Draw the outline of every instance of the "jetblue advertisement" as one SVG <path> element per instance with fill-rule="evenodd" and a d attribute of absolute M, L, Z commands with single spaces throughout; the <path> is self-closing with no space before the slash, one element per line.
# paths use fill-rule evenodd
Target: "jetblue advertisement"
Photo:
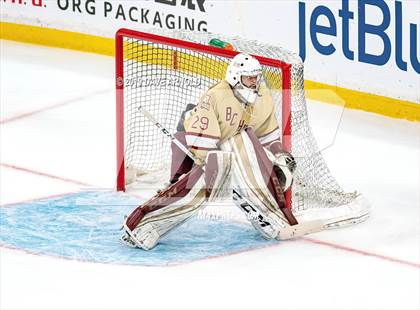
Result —
<path fill-rule="evenodd" d="M 392 60 L 399 69 L 403 71 L 407 71 L 409 66 L 420 75 L 420 62 L 418 52 L 420 47 L 419 40 L 420 33 L 418 29 L 418 25 L 414 23 L 403 24 L 403 5 L 401 1 L 395 1 L 393 11 L 391 17 L 391 10 L 388 6 L 385 1 L 371 0 L 367 0 L 359 1 L 356 15 L 349 7 L 349 0 L 342 0 L 342 7 L 338 11 L 338 16 L 335 16 L 333 12 L 326 6 L 322 5 L 315 7 L 311 12 L 307 12 L 305 2 L 299 2 L 299 54 L 304 61 L 306 57 L 306 48 L 307 41 L 319 54 L 328 56 L 337 52 L 342 54 L 346 59 L 365 63 L 380 66 L 387 64 L 391 59 L 391 52 L 396 56 Z M 334 44 L 331 42 L 327 44 L 322 44 L 318 37 L 322 35 L 336 38 L 338 34 L 341 25 L 341 42 Z M 380 15 L 382 15 L 382 19 L 380 23 L 369 22 L 369 17 L 367 12 L 373 9 L 377 10 Z M 383 47 L 375 53 L 368 50 L 369 40 L 375 40 L 381 43 Z M 350 34 L 350 22 L 354 20 L 357 25 L 356 34 Z M 350 36 L 357 36 L 357 45 L 350 47 Z M 403 46 L 409 46 L 409 54 L 405 60 L 403 54 Z M 407 27 L 409 35 L 403 43 L 403 28 Z M 322 18 L 328 20 L 327 25 L 323 25 L 318 21 Z M 387 33 L 387 30 L 391 28 L 391 23 L 394 25 L 393 34 Z M 306 25 L 308 22 L 308 30 Z"/>
<path fill-rule="evenodd" d="M 296 53 L 305 61 L 305 78 L 317 82 L 372 94 L 418 103 L 420 102 L 420 1 L 412 0 L 389 1 L 383 0 L 285 0 L 281 1 L 263 0 L 244 0 L 230 1 L 208 0 L 160 0 L 138 1 L 133 0 L 117 1 L 89 0 L 2 0 L 1 5 L 1 21 L 59 29 L 112 38 L 117 30 L 122 27 L 143 31 L 152 28 L 208 32 L 239 36 L 283 47 Z"/>

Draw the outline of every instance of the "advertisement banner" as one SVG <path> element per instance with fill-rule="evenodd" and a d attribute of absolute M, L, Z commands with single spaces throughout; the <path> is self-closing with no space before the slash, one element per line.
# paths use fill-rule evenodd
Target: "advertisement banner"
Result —
<path fill-rule="evenodd" d="M 306 79 L 357 91 L 418 103 L 420 102 L 420 2 L 413 0 L 398 1 L 372 0 L 285 0 L 281 1 L 263 0 L 243 0 L 231 1 L 209 0 L 136 0 L 116 1 L 90 0 L 2 0 L 1 5 L 1 21 L 64 30 L 111 38 L 119 28 L 127 28 L 142 31 L 152 28 L 210 32 L 238 36 L 280 46 L 297 53 L 305 62 Z"/>

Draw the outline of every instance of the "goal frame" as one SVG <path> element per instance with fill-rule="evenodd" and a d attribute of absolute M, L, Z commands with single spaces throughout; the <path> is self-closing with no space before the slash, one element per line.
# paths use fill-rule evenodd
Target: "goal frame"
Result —
<path fill-rule="evenodd" d="M 116 96 L 116 164 L 117 168 L 116 187 L 117 191 L 125 191 L 125 170 L 124 147 L 124 49 L 124 38 L 127 37 L 171 46 L 228 58 L 232 58 L 241 52 L 237 51 L 228 50 L 203 44 L 176 39 L 158 35 L 122 28 L 116 32 L 115 39 L 115 74 Z M 282 120 L 282 144 L 286 151 L 291 152 L 291 71 L 292 65 L 281 60 L 264 57 L 257 55 L 252 55 L 263 65 L 279 68 L 282 74 L 282 110 L 281 114 Z M 291 188 L 285 193 L 287 206 L 291 209 Z M 175 67 L 177 54 L 175 50 L 172 56 Z"/>

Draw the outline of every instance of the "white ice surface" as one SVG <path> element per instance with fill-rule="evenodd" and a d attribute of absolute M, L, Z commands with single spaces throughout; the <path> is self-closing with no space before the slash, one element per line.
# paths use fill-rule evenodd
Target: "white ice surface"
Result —
<path fill-rule="evenodd" d="M 364 224 L 345 229 L 322 232 L 305 239 L 282 243 L 264 249 L 172 267 L 137 267 L 86 263 L 30 254 L 0 247 L 0 309 L 102 309 L 167 308 L 188 309 L 211 308 L 262 309 L 420 309 L 420 301 L 419 144 L 420 124 L 312 102 L 309 105 L 316 134 L 320 137 L 336 137 L 331 146 L 325 149 L 324 154 L 333 174 L 347 191 L 358 189 L 373 205 L 372 218 Z M 113 188 L 115 181 L 115 121 L 114 66 L 112 58 L 71 51 L 1 41 L 0 80 L 1 111 L 0 144 L 0 201 L 2 205 L 79 190 L 82 186 Z M 341 117 L 337 131 L 332 134 L 323 121 L 324 110 Z M 17 170 L 3 164 L 19 167 L 27 170 Z M 417 263 L 417 267 L 408 265 L 403 262 Z M 316 240 L 329 243 L 320 244 Z"/>

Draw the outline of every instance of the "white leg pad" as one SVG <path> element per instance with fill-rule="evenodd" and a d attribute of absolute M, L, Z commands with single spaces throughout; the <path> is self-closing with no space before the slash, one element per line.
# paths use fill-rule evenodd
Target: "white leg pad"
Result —
<path fill-rule="evenodd" d="M 240 197 L 234 195 L 234 203 L 238 206 L 245 212 L 248 219 L 251 223 L 261 234 L 265 239 L 273 239 L 277 238 L 281 231 L 290 225 L 277 205 L 276 201 L 267 187 L 259 165 L 259 160 L 250 140 L 245 131 L 244 131 L 230 139 L 222 145 L 222 149 L 234 153 L 233 175 L 235 188 Z"/>
<path fill-rule="evenodd" d="M 223 188 L 227 186 L 229 189 L 229 177 L 231 168 L 232 154 L 224 152 L 210 152 L 207 158 L 207 162 L 204 173 L 201 167 L 196 167 L 188 174 L 180 178 L 178 182 L 170 186 L 166 189 L 132 212 L 132 214 L 124 221 L 124 228 L 130 239 L 136 246 L 146 250 L 152 249 L 158 242 L 160 238 L 179 225 L 185 222 L 200 210 L 208 200 L 214 201 L 223 192 Z"/>

